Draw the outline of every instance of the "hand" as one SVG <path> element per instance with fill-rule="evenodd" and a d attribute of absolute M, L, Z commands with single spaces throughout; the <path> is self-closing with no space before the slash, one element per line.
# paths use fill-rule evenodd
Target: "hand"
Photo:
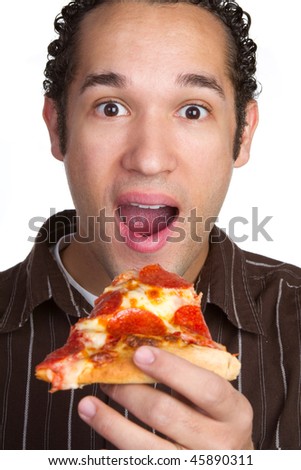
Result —
<path fill-rule="evenodd" d="M 94 397 L 85 397 L 79 404 L 78 410 L 80 417 L 106 439 L 120 449 L 135 450 L 139 449 L 158 450 L 187 449 L 217 450 L 228 449 L 253 449 L 251 436 L 253 415 L 251 406 L 245 397 L 232 387 L 230 383 L 213 373 L 198 367 L 180 358 L 159 349 L 144 346 L 135 351 L 134 360 L 135 364 L 158 382 L 165 384 L 176 392 L 176 396 L 171 396 L 145 385 L 118 385 L 101 387 L 107 395 L 127 409 L 143 422 L 165 435 L 165 439 L 144 429 L 123 417 L 116 411 Z"/>

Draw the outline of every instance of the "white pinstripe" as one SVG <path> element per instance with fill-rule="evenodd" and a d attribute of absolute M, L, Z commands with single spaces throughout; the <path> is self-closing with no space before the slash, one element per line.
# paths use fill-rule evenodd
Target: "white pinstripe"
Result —
<path fill-rule="evenodd" d="M 25 402 L 24 417 L 23 434 L 22 447 L 24 451 L 26 448 L 27 436 L 28 416 L 29 412 L 30 394 L 30 383 L 31 379 L 32 361 L 32 355 L 34 336 L 34 331 L 33 314 L 31 314 L 29 319 L 30 321 L 30 338 L 28 354 L 28 359 L 27 364 L 28 362 L 27 377 L 26 385 Z"/>
<path fill-rule="evenodd" d="M 300 327 L 298 329 L 299 333 L 298 337 L 299 349 L 299 357 L 301 358 L 301 307 L 301 303 L 299 291 L 296 290 L 295 293 L 297 309 L 298 326 Z M 301 393 L 300 394 L 299 392 L 297 407 L 297 416 L 301 416 Z M 299 446 L 301 446 L 301 425 L 300 420 L 298 420 L 299 440 Z M 299 383 L 299 387 L 300 393 L 301 391 L 301 360 L 300 361 Z"/>
<path fill-rule="evenodd" d="M 68 444 L 68 450 L 72 450 L 72 419 L 74 403 L 74 392 L 73 388 L 70 392 L 70 400 L 68 418 L 68 441 L 67 446 Z"/>
<path fill-rule="evenodd" d="M 74 298 L 70 285 L 67 278 L 66 277 L 65 273 L 63 273 L 69 293 L 71 302 L 75 309 L 78 316 L 79 318 L 81 315 L 81 313 L 78 307 L 78 306 L 75 301 Z"/>
<path fill-rule="evenodd" d="M 4 448 L 4 439 L 7 420 L 7 404 L 9 395 L 10 383 L 12 371 L 12 333 L 9 333 L 7 337 L 7 346 L 8 356 L 6 372 L 6 379 L 5 383 L 4 396 L 2 410 L 2 416 L 3 416 L 1 425 L 2 427 L 2 437 L 3 443 L 1 443 L 1 448 Z"/>
<path fill-rule="evenodd" d="M 47 403 L 44 430 L 44 448 L 47 449 L 49 448 L 50 426 L 50 422 L 52 407 L 52 399 L 53 395 L 49 393 L 48 392 L 47 399 Z M 50 351 L 54 350 L 55 346 L 55 331 L 53 321 L 53 315 L 49 314 L 49 321 L 50 343 Z"/>
<path fill-rule="evenodd" d="M 280 368 L 283 380 L 284 394 L 285 400 L 287 396 L 287 381 L 285 369 L 284 365 L 284 361 L 283 346 L 281 337 L 280 326 L 280 303 L 282 295 L 283 281 L 283 279 L 281 279 L 279 284 L 279 288 L 276 309 L 276 325 L 278 333 L 278 338 L 280 353 Z M 277 449 L 281 449 L 280 437 L 280 426 L 281 416 L 280 416 L 277 423 L 276 434 L 276 447 Z"/>
<path fill-rule="evenodd" d="M 274 269 L 277 268 L 282 267 L 284 264 L 285 263 L 281 262 L 277 264 L 273 264 L 261 263 L 253 261 L 246 259 L 246 263 L 256 266 L 261 267 L 266 267 Z"/>
<path fill-rule="evenodd" d="M 234 271 L 235 249 L 233 242 L 231 242 L 232 246 L 232 254 L 231 275 L 231 288 L 232 300 L 233 308 L 236 320 L 239 328 L 238 333 L 238 349 L 239 361 L 243 361 L 242 337 L 241 334 L 241 325 L 237 310 L 235 298 L 234 287 Z M 239 374 L 238 379 L 238 389 L 241 393 L 242 391 L 242 374 Z"/>
<path fill-rule="evenodd" d="M 18 285 L 19 277 L 21 269 L 21 264 L 16 275 L 14 279 L 13 287 L 12 288 L 12 292 L 9 303 L 5 311 L 5 314 L 0 324 L 1 329 L 5 324 L 11 312 L 14 301 L 16 294 L 17 287 Z"/>

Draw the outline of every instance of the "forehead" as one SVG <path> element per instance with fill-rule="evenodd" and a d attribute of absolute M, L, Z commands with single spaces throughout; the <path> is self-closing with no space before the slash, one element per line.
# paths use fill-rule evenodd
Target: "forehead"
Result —
<path fill-rule="evenodd" d="M 87 14 L 80 26 L 78 47 L 77 66 L 84 75 L 90 73 L 97 67 L 110 70 L 118 68 L 120 72 L 127 74 L 149 66 L 157 73 L 182 67 L 195 68 L 219 75 L 226 74 L 227 46 L 227 35 L 225 29 L 220 20 L 211 13 L 195 5 L 186 3 L 164 4 L 129 1 L 123 2 L 114 2 L 101 5 Z"/>

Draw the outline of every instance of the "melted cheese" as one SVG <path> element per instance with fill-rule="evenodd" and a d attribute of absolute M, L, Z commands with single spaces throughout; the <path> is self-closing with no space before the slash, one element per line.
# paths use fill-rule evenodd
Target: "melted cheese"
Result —
<path fill-rule="evenodd" d="M 179 331 L 179 327 L 172 325 L 171 321 L 176 311 L 181 307 L 185 305 L 200 305 L 200 295 L 195 294 L 193 287 L 185 288 L 167 288 L 145 284 L 135 279 L 136 273 L 133 269 L 132 271 L 126 273 L 126 276 L 119 276 L 116 282 L 105 289 L 103 293 L 120 291 L 122 295 L 122 302 L 116 313 L 121 314 L 123 310 L 127 310 L 133 308 L 150 311 L 161 319 L 164 323 L 169 334 Z M 103 318 L 101 315 L 90 318 L 82 319 L 75 325 L 76 329 L 83 332 L 87 341 L 87 348 L 90 349 L 89 344 L 93 349 L 97 348 L 101 349 L 105 345 L 107 338 L 106 326 L 108 319 L 107 317 Z"/>
<path fill-rule="evenodd" d="M 66 360 L 61 364 L 61 369 L 59 374 L 54 378 L 53 383 L 53 389 L 57 388 L 64 390 L 71 389 L 75 389 L 79 387 L 78 379 L 85 369 L 89 368 L 93 369 L 93 365 L 90 361 L 84 360 L 78 360 L 71 363 Z"/>
<path fill-rule="evenodd" d="M 153 286 L 131 279 L 121 279 L 119 282 L 106 288 L 104 292 L 121 291 L 123 299 L 120 309 L 121 310 L 132 308 L 138 308 L 150 311 L 166 322 L 170 322 L 173 317 L 176 310 L 185 305 L 200 305 L 200 296 L 195 294 L 193 287 L 187 288 L 168 288 Z"/>

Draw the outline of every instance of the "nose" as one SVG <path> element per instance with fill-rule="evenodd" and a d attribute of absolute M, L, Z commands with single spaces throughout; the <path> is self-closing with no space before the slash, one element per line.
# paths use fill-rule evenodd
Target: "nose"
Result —
<path fill-rule="evenodd" d="M 127 148 L 123 154 L 122 165 L 128 171 L 136 172 L 148 176 L 153 176 L 164 173 L 169 173 L 175 170 L 177 166 L 176 147 L 175 143 L 176 137 L 173 133 L 168 122 L 163 119 L 159 120 L 156 116 L 150 117 L 140 117 L 132 127 L 129 135 Z"/>

